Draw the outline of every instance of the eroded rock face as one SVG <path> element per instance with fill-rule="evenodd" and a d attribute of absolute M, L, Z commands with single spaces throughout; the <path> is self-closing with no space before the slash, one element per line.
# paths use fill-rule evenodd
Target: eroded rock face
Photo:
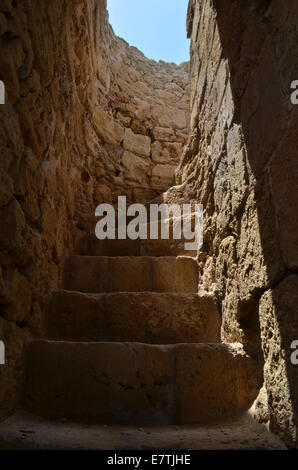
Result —
<path fill-rule="evenodd" d="M 297 32 L 295 24 L 298 12 L 298 5 L 294 2 L 203 0 L 190 0 L 187 28 L 192 39 L 191 54 L 191 76 L 192 80 L 190 136 L 178 168 L 176 185 L 163 195 L 162 199 L 169 202 L 190 201 L 204 203 L 204 245 L 200 255 L 200 292 L 214 292 L 220 302 L 223 320 L 222 339 L 226 342 L 240 341 L 251 355 L 257 358 L 264 373 L 265 386 L 262 390 L 256 408 L 264 421 L 270 417 L 271 428 L 279 433 L 291 447 L 297 445 L 297 368 L 291 364 L 289 350 L 291 342 L 298 338 L 296 290 L 297 279 L 289 274 L 297 272 L 298 234 L 296 229 L 298 197 L 297 178 L 297 136 L 298 108 L 290 104 L 290 83 L 298 77 L 298 63 L 290 59 L 297 50 Z"/>
<path fill-rule="evenodd" d="M 0 79 L 4 81 L 6 89 L 6 104 L 0 106 L 0 224 L 0 338 L 6 343 L 7 367 L 0 369 L 0 419 L 12 410 L 16 401 L 17 384 L 22 368 L 21 363 L 23 344 L 27 337 L 41 335 L 41 320 L 48 293 L 59 284 L 62 259 L 73 246 L 73 241 L 86 231 L 94 231 L 94 214 L 96 206 L 103 202 L 112 203 L 117 201 L 117 195 L 127 195 L 128 202 L 141 202 L 149 200 L 170 186 L 188 132 L 189 86 L 188 64 L 175 65 L 147 60 L 142 53 L 115 36 L 109 24 L 105 0 L 68 0 L 64 2 L 40 2 L 36 0 L 1 0 L 0 5 Z"/>

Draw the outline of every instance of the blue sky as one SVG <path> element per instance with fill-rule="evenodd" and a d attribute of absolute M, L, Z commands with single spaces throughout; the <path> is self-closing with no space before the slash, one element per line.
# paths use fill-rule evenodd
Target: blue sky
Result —
<path fill-rule="evenodd" d="M 111 24 L 116 34 L 126 40 L 129 44 L 134 46 L 141 50 L 148 58 L 170 62 L 180 63 L 189 59 L 189 41 L 186 37 L 186 17 L 188 0 L 107 0 Z"/>

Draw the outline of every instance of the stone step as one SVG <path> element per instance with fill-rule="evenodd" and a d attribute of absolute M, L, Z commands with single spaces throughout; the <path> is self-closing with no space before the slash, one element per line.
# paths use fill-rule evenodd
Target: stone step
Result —
<path fill-rule="evenodd" d="M 158 293 L 152 292 L 95 294 L 87 294 L 61 290 L 53 292 L 46 318 L 46 324 L 47 338 L 57 340 L 80 341 L 117 341 L 121 342 L 132 341 L 155 344 L 169 344 L 183 342 L 191 343 L 208 342 L 219 342 L 221 321 L 216 300 L 211 296 L 201 296 L 195 294 Z"/>
<path fill-rule="evenodd" d="M 88 234 L 83 237 L 76 246 L 75 253 L 82 256 L 110 256 L 114 257 L 125 256 L 140 256 L 141 252 L 141 240 L 132 240 L 128 239 L 122 240 L 117 239 L 113 240 L 105 239 L 107 240 L 98 240 L 94 234 Z"/>
<path fill-rule="evenodd" d="M 98 240 L 94 234 L 88 234 L 81 239 L 76 248 L 76 254 L 84 256 L 147 256 L 197 256 L 197 250 L 185 251 L 184 245 L 185 241 L 183 240 L 138 240 L 132 240 L 128 239 L 122 240 L 117 239 L 113 240 Z"/>
<path fill-rule="evenodd" d="M 161 292 L 194 293 L 198 291 L 198 266 L 196 260 L 190 257 L 111 257 L 81 256 L 75 255 L 66 259 L 64 268 L 63 285 L 64 289 L 89 293 L 110 292 L 141 292 L 150 291 Z"/>
<path fill-rule="evenodd" d="M 239 344 L 179 344 L 170 346 L 150 345 L 139 343 L 123 343 L 63 342 L 36 340 L 27 343 L 26 360 L 24 406 L 30 411 L 55 418 L 70 418 L 78 420 L 107 423 L 128 424 L 179 424 L 216 422 L 237 416 L 249 408 L 258 394 L 260 383 L 258 369 L 255 362 L 246 355 Z"/>

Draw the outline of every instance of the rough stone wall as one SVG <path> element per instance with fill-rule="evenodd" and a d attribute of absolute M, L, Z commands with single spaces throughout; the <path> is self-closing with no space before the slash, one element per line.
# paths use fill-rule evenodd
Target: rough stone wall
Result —
<path fill-rule="evenodd" d="M 116 38 L 109 24 L 105 0 L 68 0 L 64 1 L 12 0 L 0 0 L 0 78 L 6 85 L 6 104 L 0 107 L 0 339 L 5 341 L 7 365 L 0 368 L 0 419 L 12 410 L 17 400 L 17 391 L 22 369 L 21 359 L 24 340 L 33 335 L 40 335 L 42 328 L 42 312 L 50 290 L 59 285 L 62 260 L 84 230 L 94 230 L 94 212 L 97 205 L 103 202 L 116 202 L 117 194 L 126 194 L 131 201 L 146 201 L 169 186 L 187 134 L 189 90 L 188 64 L 176 65 L 150 61 L 134 48 L 130 48 L 123 40 Z"/>
<path fill-rule="evenodd" d="M 255 405 L 256 416 L 263 421 L 270 419 L 270 426 L 291 446 L 297 445 L 298 403 L 298 369 L 290 363 L 290 346 L 292 341 L 298 338 L 298 257 L 297 209 L 298 205 L 298 108 L 290 103 L 290 83 L 298 78 L 298 62 L 292 58 L 297 57 L 298 32 L 297 28 L 298 6 L 297 1 L 265 0 L 189 0 L 188 31 L 191 38 L 191 113 L 190 136 L 177 172 L 176 185 L 162 196 L 167 201 L 190 200 L 204 204 L 204 246 L 199 256 L 200 266 L 200 290 L 216 292 L 222 311 L 222 340 L 226 342 L 240 341 L 244 343 L 247 351 L 259 361 L 264 378 L 264 386 Z"/>

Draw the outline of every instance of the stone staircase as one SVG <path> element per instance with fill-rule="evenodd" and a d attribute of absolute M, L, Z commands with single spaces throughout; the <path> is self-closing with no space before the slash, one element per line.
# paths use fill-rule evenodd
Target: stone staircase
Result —
<path fill-rule="evenodd" d="M 25 410 L 54 419 L 70 419 L 87 422 L 138 425 L 152 425 L 201 423 L 212 423 L 236 417 L 249 408 L 258 392 L 258 368 L 254 361 L 246 355 L 239 344 L 220 344 L 220 316 L 215 299 L 211 296 L 198 296 L 198 266 L 195 258 L 182 256 L 179 246 L 171 243 L 167 256 L 160 256 L 164 242 L 120 240 L 102 242 L 90 235 L 82 240 L 76 254 L 65 260 L 63 290 L 53 291 L 45 321 L 47 340 L 33 340 L 27 344 L 24 395 Z"/>

